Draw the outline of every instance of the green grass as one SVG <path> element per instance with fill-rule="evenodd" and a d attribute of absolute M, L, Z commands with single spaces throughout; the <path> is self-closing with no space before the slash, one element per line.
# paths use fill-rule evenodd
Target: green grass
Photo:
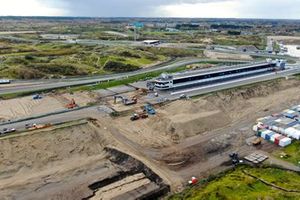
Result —
<path fill-rule="evenodd" d="M 177 68 L 176 69 L 164 71 L 160 71 L 152 72 L 134 76 L 132 76 L 128 78 L 123 79 L 104 82 L 95 85 L 89 86 L 82 86 L 71 88 L 71 91 L 90 91 L 94 90 L 105 89 L 122 85 L 124 85 L 136 82 L 142 80 L 146 80 L 159 76 L 161 73 L 165 72 L 172 73 L 179 72 L 185 70 L 186 70 L 186 66 L 182 66 Z"/>
<path fill-rule="evenodd" d="M 277 157 L 284 160 L 292 163 L 296 165 L 300 166 L 299 161 L 300 163 L 300 141 L 294 141 L 292 144 L 284 148 L 274 152 L 273 154 Z"/>
<path fill-rule="evenodd" d="M 278 199 L 282 200 L 289 199 L 300 199 L 300 193 L 293 193 L 285 192 L 281 190 L 275 189 L 243 173 L 243 170 L 250 174 L 265 180 L 266 181 L 286 189 L 300 190 L 300 175 L 296 173 L 292 172 L 288 172 L 283 170 L 271 168 L 252 168 L 243 166 L 231 171 L 230 171 L 224 175 L 223 174 L 218 178 L 208 183 L 203 185 L 201 184 L 195 187 L 188 188 L 182 193 L 173 195 L 168 199 L 173 200 L 189 199 L 194 200 L 219 200 L 223 199 L 230 200 L 245 200 L 268 199 Z"/>
<path fill-rule="evenodd" d="M 69 76 L 104 74 L 108 74 L 116 72 L 125 72 L 141 68 L 145 66 L 165 61 L 174 54 L 178 54 L 179 52 L 171 50 L 158 51 L 154 51 L 150 49 L 140 49 L 136 47 L 129 47 L 121 46 L 117 47 L 97 46 L 89 46 L 74 44 L 48 43 L 36 44 L 17 44 L 1 41 L 0 42 L 0 56 L 3 55 L 2 61 L 0 64 L 0 77 L 15 79 L 26 79 L 47 78 Z M 107 62 L 111 62 L 115 63 L 116 68 L 106 67 Z"/>

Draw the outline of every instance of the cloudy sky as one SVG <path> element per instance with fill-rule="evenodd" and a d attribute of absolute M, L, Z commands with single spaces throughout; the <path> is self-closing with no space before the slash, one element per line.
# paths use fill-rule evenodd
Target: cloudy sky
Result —
<path fill-rule="evenodd" d="M 194 17 L 247 18 L 272 18 L 295 19 L 300 19 L 300 0 L 0 0 L 0 15 L 4 16 L 8 15 L 27 16 L 82 16 L 105 17 Z"/>

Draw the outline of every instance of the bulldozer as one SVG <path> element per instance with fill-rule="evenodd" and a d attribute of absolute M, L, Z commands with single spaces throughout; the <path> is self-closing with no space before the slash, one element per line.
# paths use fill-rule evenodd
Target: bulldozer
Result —
<path fill-rule="evenodd" d="M 78 106 L 73 98 L 70 103 L 66 105 L 66 108 L 70 109 L 74 109 L 74 108 L 78 107 Z"/>

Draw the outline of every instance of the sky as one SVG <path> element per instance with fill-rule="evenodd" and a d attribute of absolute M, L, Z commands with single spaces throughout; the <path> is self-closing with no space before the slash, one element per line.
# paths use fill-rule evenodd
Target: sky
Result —
<path fill-rule="evenodd" d="M 184 17 L 215 18 L 245 18 L 286 19 L 300 19 L 300 0 L 0 0 L 0 16 L 74 16 L 97 17 Z"/>

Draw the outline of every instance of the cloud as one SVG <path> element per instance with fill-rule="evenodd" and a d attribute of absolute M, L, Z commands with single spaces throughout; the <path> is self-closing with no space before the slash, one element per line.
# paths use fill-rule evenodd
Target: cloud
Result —
<path fill-rule="evenodd" d="M 4 16 L 7 15 L 29 16 L 38 15 L 42 16 L 43 15 L 54 16 L 63 15 L 67 15 L 68 13 L 61 6 L 57 6 L 57 1 L 51 6 L 48 4 L 44 4 L 46 3 L 36 0 L 21 0 L 23 1 L 17 0 L 0 0 L 0 7 L 1 7 L 0 11 L 0 15 Z"/>
<path fill-rule="evenodd" d="M 231 0 L 56 0 L 57 2 L 62 2 L 66 5 L 68 5 L 68 9 L 71 15 L 76 16 L 87 16 L 110 17 L 118 16 L 123 17 L 144 17 L 165 16 L 164 13 L 160 13 L 159 10 L 164 10 L 160 8 L 165 6 L 186 4 L 190 5 L 202 3 L 200 4 L 209 4 L 217 2 L 226 2 Z M 54 0 L 45 0 L 53 3 L 56 1 Z"/>
<path fill-rule="evenodd" d="M 0 15 L 50 15 L 79 16 L 106 17 L 213 17 L 218 17 L 255 18 L 289 18 L 300 19 L 300 0 L 216 0 L 0 0 L 1 9 L 0 10 Z"/>

